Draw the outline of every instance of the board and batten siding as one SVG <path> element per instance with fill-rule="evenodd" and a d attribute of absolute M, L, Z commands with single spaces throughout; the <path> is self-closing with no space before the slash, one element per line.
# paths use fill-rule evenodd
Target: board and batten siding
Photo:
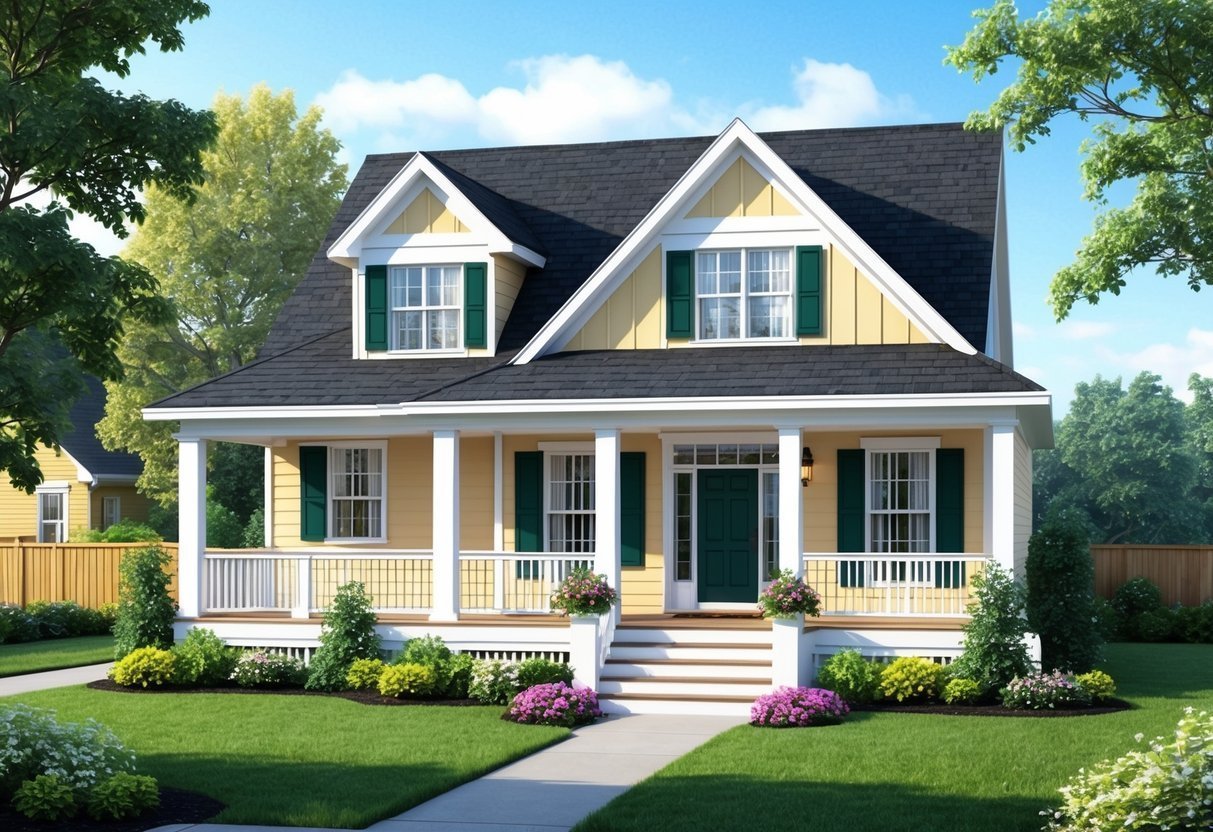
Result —
<path fill-rule="evenodd" d="M 447 208 L 429 188 L 425 188 L 386 229 L 386 234 L 451 233 L 467 233 L 468 229 L 456 215 Z"/>
<path fill-rule="evenodd" d="M 1033 481 L 1033 456 L 1030 447 L 1020 432 L 1016 430 L 1014 438 L 1014 534 L 1013 553 L 1014 571 L 1017 576 L 1023 577 L 1028 551 L 1029 540 L 1032 533 L 1033 519 L 1032 487 Z"/>
<path fill-rule="evenodd" d="M 743 158 L 737 158 L 718 178 L 709 190 L 685 216 L 689 218 L 764 217 L 783 216 L 795 216 L 800 213 L 769 181 Z"/>

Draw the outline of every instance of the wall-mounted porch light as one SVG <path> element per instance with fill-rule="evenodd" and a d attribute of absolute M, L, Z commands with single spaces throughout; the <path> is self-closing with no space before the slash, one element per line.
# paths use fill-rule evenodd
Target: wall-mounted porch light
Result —
<path fill-rule="evenodd" d="M 807 487 L 812 478 L 814 461 L 810 447 L 805 446 L 802 451 L 801 462 L 801 481 L 803 487 Z"/>

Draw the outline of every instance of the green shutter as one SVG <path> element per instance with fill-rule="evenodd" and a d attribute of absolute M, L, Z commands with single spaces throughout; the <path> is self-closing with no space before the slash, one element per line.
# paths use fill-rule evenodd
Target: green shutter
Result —
<path fill-rule="evenodd" d="M 365 348 L 369 351 L 382 351 L 388 349 L 388 303 L 387 266 L 367 266 L 365 272 Z"/>
<path fill-rule="evenodd" d="M 694 334 L 694 278 L 693 251 L 668 251 L 666 259 L 667 338 L 692 338 Z"/>
<path fill-rule="evenodd" d="M 822 335 L 822 246 L 798 246 L 796 250 L 797 258 L 797 280 L 796 331 L 799 336 Z"/>
<path fill-rule="evenodd" d="M 644 566 L 645 544 L 645 454 L 641 452 L 625 452 L 620 454 L 621 498 L 620 502 L 621 520 L 621 562 L 623 566 Z"/>
<path fill-rule="evenodd" d="M 542 552 L 544 547 L 543 514 L 543 451 L 515 452 L 515 552 Z M 525 579 L 532 577 L 532 562 L 520 561 L 516 566 L 516 578 Z"/>
<path fill-rule="evenodd" d="M 464 294 L 465 346 L 469 348 L 487 348 L 487 331 L 488 327 L 487 306 L 487 263 L 467 263 L 464 267 Z"/>
<path fill-rule="evenodd" d="M 961 553 L 965 551 L 964 540 L 964 449 L 938 449 L 936 453 L 936 498 L 935 513 L 936 521 L 935 548 L 938 553 Z M 938 560 L 935 565 L 935 586 L 941 588 L 955 588 L 965 585 L 964 563 L 947 564 Z"/>
<path fill-rule="evenodd" d="M 301 488 L 300 536 L 303 541 L 316 542 L 322 541 L 326 538 L 327 496 L 327 470 L 328 448 L 324 446 L 299 446 Z"/>
<path fill-rule="evenodd" d="M 865 451 L 861 449 L 839 449 L 837 453 L 837 552 L 865 552 L 865 540 Z M 839 561 L 839 573 L 838 578 L 840 587 L 859 587 L 865 584 L 864 561 Z"/>

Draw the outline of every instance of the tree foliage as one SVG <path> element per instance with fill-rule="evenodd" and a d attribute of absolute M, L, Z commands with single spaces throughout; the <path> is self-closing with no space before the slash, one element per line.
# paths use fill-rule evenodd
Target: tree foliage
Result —
<path fill-rule="evenodd" d="M 220 129 L 216 145 L 202 155 L 206 181 L 184 201 L 176 191 L 151 186 L 146 193 L 147 220 L 123 253 L 157 277 L 172 305 L 175 320 L 165 324 L 132 323 L 118 352 L 127 368 L 125 379 L 109 382 L 106 416 L 97 429 L 106 447 L 139 453 L 145 465 L 139 488 L 162 501 L 172 499 L 176 486 L 176 448 L 170 423 L 143 421 L 138 414 L 147 404 L 244 365 L 254 358 L 279 310 L 305 272 L 337 208 L 346 183 L 344 165 L 337 163 L 338 141 L 320 125 L 321 112 L 315 106 L 299 117 L 291 91 L 275 95 L 263 85 L 252 89 L 247 102 L 236 96 L 217 96 L 214 105 Z"/>
<path fill-rule="evenodd" d="M 153 42 L 163 51 L 179 50 L 183 44 L 179 24 L 205 16 L 208 6 L 195 0 L 95 0 L 86 4 L 69 0 L 45 0 L 39 3 L 15 3 L 0 16 L 0 465 L 15 486 L 31 492 L 42 479 L 34 455 L 40 445 L 56 446 L 68 427 L 68 410 L 83 389 L 82 372 L 113 380 L 123 372 L 115 351 L 126 321 L 152 322 L 164 319 L 167 311 L 152 275 L 138 264 L 99 255 L 92 247 L 72 237 L 67 225 L 73 211 L 85 214 L 123 237 L 126 221 L 143 219 L 139 190 L 151 186 L 185 196 L 202 175 L 198 151 L 212 140 L 215 128 L 211 113 L 192 111 L 175 101 L 156 101 L 141 95 L 125 96 L 105 89 L 87 73 L 98 68 L 123 76 L 129 72 L 129 58 Z"/>
<path fill-rule="evenodd" d="M 1101 657 L 1102 638 L 1095 613 L 1094 566 L 1090 551 L 1087 524 L 1076 512 L 1061 510 L 1052 513 L 1043 526 L 1030 537 L 1025 568 L 1026 592 L 1026 611 L 1029 624 L 1041 639 L 1042 669 L 1058 669 L 1078 673 L 1090 671 Z"/>
<path fill-rule="evenodd" d="M 978 80 L 996 73 L 1006 59 L 1021 61 L 1015 81 L 1002 91 L 987 111 L 972 113 L 966 125 L 974 129 L 1007 129 L 1017 151 L 1048 133 L 1055 118 L 1070 114 L 1092 123 L 1093 138 L 1084 143 L 1081 170 L 1088 200 L 1106 207 L 1109 188 L 1120 182 L 1134 183 L 1137 193 L 1125 208 L 1105 208 L 1077 253 L 1076 260 L 1053 277 L 1050 300 L 1057 319 L 1064 318 L 1080 298 L 1094 304 L 1104 292 L 1118 295 L 1132 269 L 1150 265 L 1162 276 L 1182 276 L 1195 291 L 1213 282 L 1213 167 L 1209 137 L 1213 129 L 1213 5 L 1205 0 L 1052 0 L 1046 10 L 1033 19 L 1020 19 L 1013 0 L 999 0 L 990 8 L 974 12 L 979 21 L 960 46 L 948 49 L 947 61 Z"/>

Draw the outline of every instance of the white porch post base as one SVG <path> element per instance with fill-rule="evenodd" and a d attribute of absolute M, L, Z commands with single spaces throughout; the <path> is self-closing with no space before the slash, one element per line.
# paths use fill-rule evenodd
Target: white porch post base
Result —
<path fill-rule="evenodd" d="M 775 687 L 797 687 L 807 684 L 807 662 L 802 660 L 804 621 L 804 615 L 798 615 L 792 619 L 772 619 L 772 645 L 773 651 L 772 680 Z"/>
<path fill-rule="evenodd" d="M 296 577 L 295 600 L 291 610 L 291 618 L 306 619 L 310 616 L 312 589 L 311 561 L 310 557 L 296 558 Z"/>
<path fill-rule="evenodd" d="M 179 438 L 179 466 L 178 614 L 183 618 L 197 618 L 204 610 L 203 596 L 204 560 L 206 533 L 206 474 L 207 440 Z"/>
<path fill-rule="evenodd" d="M 432 564 L 433 594 L 430 621 L 458 621 L 459 597 L 459 551 L 460 547 L 459 472 L 459 431 L 444 430 L 433 433 L 433 541 Z"/>
<path fill-rule="evenodd" d="M 602 653 L 599 638 L 600 627 L 599 616 L 570 616 L 570 663 L 573 669 L 575 684 L 597 690 L 600 679 L 599 657 Z"/>

